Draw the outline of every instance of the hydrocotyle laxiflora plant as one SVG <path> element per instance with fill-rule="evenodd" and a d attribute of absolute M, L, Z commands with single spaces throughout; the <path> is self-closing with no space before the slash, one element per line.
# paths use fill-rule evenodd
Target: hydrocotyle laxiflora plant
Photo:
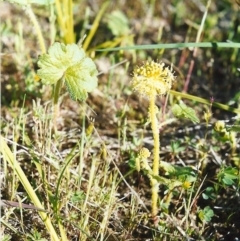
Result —
<path fill-rule="evenodd" d="M 149 175 L 151 183 L 152 191 L 152 217 L 155 218 L 158 213 L 158 204 L 157 206 L 158 198 L 158 194 L 159 184 L 158 180 L 153 177 L 157 177 L 159 173 L 160 159 L 160 146 L 159 127 L 159 123 L 157 117 L 158 109 L 155 103 L 156 97 L 166 95 L 171 88 L 173 82 L 175 78 L 172 68 L 167 67 L 164 63 L 159 63 L 152 61 L 146 61 L 143 65 L 134 69 L 132 83 L 133 90 L 146 97 L 149 101 L 149 121 L 150 121 L 153 134 L 154 143 L 153 158 L 153 163 L 152 168 L 151 175 Z"/>
<path fill-rule="evenodd" d="M 55 115 L 54 119 L 56 120 L 58 109 L 58 103 L 60 91 L 63 84 L 65 84 L 70 95 L 73 100 L 85 101 L 88 97 L 88 93 L 92 91 L 97 87 L 98 81 L 97 75 L 98 73 L 96 66 L 92 59 L 86 56 L 84 49 L 76 44 L 65 44 L 56 42 L 49 48 L 48 53 L 45 53 L 39 57 L 38 64 L 40 68 L 37 72 L 43 83 L 49 85 L 54 85 L 54 103 Z"/>

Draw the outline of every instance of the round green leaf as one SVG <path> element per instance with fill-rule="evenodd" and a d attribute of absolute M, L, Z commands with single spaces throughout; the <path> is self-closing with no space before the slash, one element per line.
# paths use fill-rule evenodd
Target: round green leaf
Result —
<path fill-rule="evenodd" d="M 42 80 L 43 84 L 56 84 L 60 79 L 64 79 L 68 90 L 72 99 L 77 100 L 85 100 L 87 97 L 87 93 L 92 91 L 93 89 L 97 87 L 97 76 L 98 72 L 95 64 L 92 59 L 86 56 L 84 50 L 75 44 L 71 44 L 65 45 L 61 43 L 54 43 L 49 49 L 47 53 L 39 57 L 38 65 L 40 68 L 37 73 Z"/>

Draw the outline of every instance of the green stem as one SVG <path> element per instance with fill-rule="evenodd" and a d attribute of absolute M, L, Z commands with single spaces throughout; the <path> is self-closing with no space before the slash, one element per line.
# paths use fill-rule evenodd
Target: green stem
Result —
<path fill-rule="evenodd" d="M 172 90 L 169 90 L 170 94 L 180 97 L 181 97 L 195 101 L 200 103 L 207 104 L 207 105 L 212 104 L 214 107 L 222 109 L 228 111 L 238 114 L 240 114 L 240 109 L 238 108 L 234 108 L 227 105 L 222 104 L 217 102 L 212 102 L 209 100 L 204 99 L 196 96 L 185 93 L 180 92 Z"/>
<path fill-rule="evenodd" d="M 54 117 L 53 124 L 54 122 L 55 131 L 57 131 L 57 125 L 56 121 L 58 116 L 59 108 L 59 97 L 61 88 L 64 82 L 64 76 L 59 80 L 58 80 L 54 88 L 54 98 L 53 96 L 54 104 Z"/>
<path fill-rule="evenodd" d="M 153 131 L 154 145 L 154 151 L 153 156 L 154 154 L 153 167 L 153 176 L 158 176 L 159 172 L 160 158 L 160 143 L 159 134 L 158 121 L 156 115 L 156 109 L 157 107 L 155 105 L 155 95 L 152 95 L 150 98 L 150 104 L 149 111 L 151 123 L 152 133 Z M 158 181 L 154 178 L 151 178 L 152 192 L 152 217 L 154 217 L 157 215 L 158 211 L 157 203 L 158 199 L 158 189 L 159 185 Z"/>

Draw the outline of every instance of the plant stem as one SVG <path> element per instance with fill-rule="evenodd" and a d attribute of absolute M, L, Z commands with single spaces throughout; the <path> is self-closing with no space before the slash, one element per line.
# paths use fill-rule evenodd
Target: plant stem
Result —
<path fill-rule="evenodd" d="M 204 99 L 196 96 L 185 93 L 177 92 L 179 91 L 169 90 L 170 94 L 175 95 L 173 96 L 182 97 L 191 100 L 201 103 L 209 105 L 210 104 L 215 107 L 218 108 L 228 111 L 238 114 L 240 114 L 240 109 L 238 108 L 234 108 L 227 105 L 226 105 L 216 102 L 211 103 L 211 101 L 209 100 Z"/>
<path fill-rule="evenodd" d="M 155 99 L 156 95 L 152 95 L 150 98 L 150 104 L 149 111 L 151 123 L 152 133 L 153 131 L 154 145 L 154 151 L 153 156 L 154 154 L 153 167 L 153 176 L 158 176 L 159 172 L 160 159 L 159 154 L 160 156 L 160 143 L 159 134 L 158 121 L 156 116 L 156 112 Z M 158 189 L 159 185 L 158 181 L 154 178 L 151 178 L 152 192 L 152 216 L 153 218 L 157 215 L 158 211 L 157 203 L 158 197 Z"/>
<path fill-rule="evenodd" d="M 54 117 L 53 121 L 54 125 L 54 130 L 56 134 L 57 129 L 57 125 L 56 121 L 58 116 L 59 108 L 59 99 L 60 91 L 64 81 L 64 75 L 60 80 L 59 79 L 54 87 L 54 94 L 53 98 L 54 102 Z"/>

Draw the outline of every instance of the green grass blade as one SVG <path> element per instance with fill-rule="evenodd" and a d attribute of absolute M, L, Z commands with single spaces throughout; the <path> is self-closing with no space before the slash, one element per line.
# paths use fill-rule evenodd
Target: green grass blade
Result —
<path fill-rule="evenodd" d="M 194 47 L 203 48 L 240 48 L 240 43 L 224 42 L 205 42 L 197 43 L 193 42 L 195 43 L 179 43 L 161 44 L 141 45 L 128 46 L 124 47 L 109 48 L 103 49 L 97 49 L 96 51 L 102 52 L 109 51 L 132 50 L 137 50 L 156 49 L 164 49 L 183 48 L 196 48 Z"/>
<path fill-rule="evenodd" d="M 170 94 L 174 94 L 173 95 L 182 97 L 188 99 L 204 104 L 212 104 L 212 106 L 231 112 L 235 113 L 236 114 L 240 114 L 240 109 L 234 108 L 227 105 L 226 105 L 216 102 L 211 103 L 211 101 L 209 100 L 204 99 L 196 96 L 185 93 L 177 92 L 178 91 L 169 90 Z"/>

